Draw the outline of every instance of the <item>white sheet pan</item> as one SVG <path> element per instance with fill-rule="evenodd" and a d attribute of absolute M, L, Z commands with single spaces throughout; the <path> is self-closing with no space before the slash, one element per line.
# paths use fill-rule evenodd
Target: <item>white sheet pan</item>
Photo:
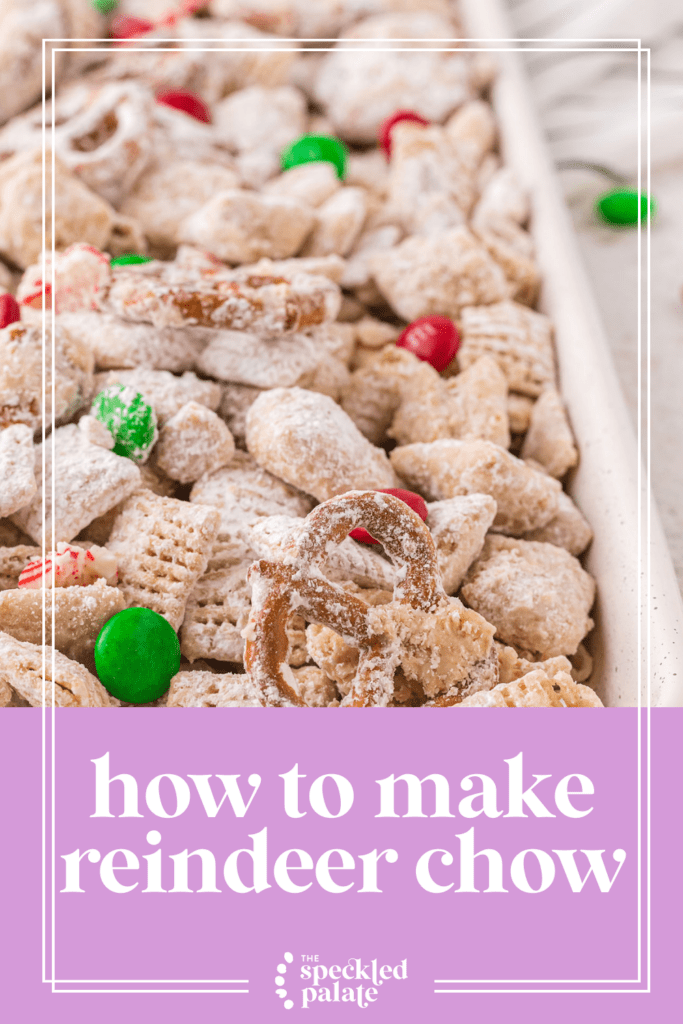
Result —
<path fill-rule="evenodd" d="M 534 237 L 544 284 L 540 308 L 554 320 L 561 387 L 582 457 L 568 489 L 594 528 L 595 536 L 584 563 L 597 580 L 596 628 L 589 644 L 595 660 L 594 683 L 607 707 L 636 706 L 640 666 L 642 703 L 648 701 L 648 675 L 651 683 L 651 706 L 683 706 L 683 606 L 672 564 L 656 510 L 652 507 L 648 540 L 645 491 L 641 505 L 642 566 L 639 566 L 638 455 L 637 443 L 611 357 L 608 341 L 579 255 L 576 237 L 533 107 L 520 52 L 492 54 L 500 66 L 493 97 L 499 120 L 503 159 L 515 168 L 532 199 Z M 493 48 L 515 38 L 501 0 L 459 0 L 468 38 L 488 40 Z M 650 557 L 650 592 L 647 596 L 647 553 Z M 646 266 L 643 235 L 643 273 Z"/>

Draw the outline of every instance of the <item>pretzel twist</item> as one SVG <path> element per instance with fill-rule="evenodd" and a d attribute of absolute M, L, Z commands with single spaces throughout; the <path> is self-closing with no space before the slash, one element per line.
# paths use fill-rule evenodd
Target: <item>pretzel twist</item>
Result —
<path fill-rule="evenodd" d="M 399 570 L 393 600 L 427 612 L 445 600 L 434 543 L 428 529 L 417 514 L 397 497 L 373 491 L 357 491 L 328 500 L 313 510 L 308 516 L 296 550 L 284 563 L 262 560 L 253 564 L 247 577 L 252 585 L 252 610 L 246 634 L 245 666 L 264 703 L 271 706 L 302 706 L 302 702 L 288 681 L 286 619 L 290 612 L 298 609 L 308 621 L 329 627 L 361 650 L 355 681 L 344 706 L 365 707 L 387 704 L 393 691 L 393 678 L 401 652 L 388 644 L 385 635 L 372 632 L 367 621 L 367 604 L 324 577 L 321 568 L 331 545 L 339 543 L 356 527 L 363 526 L 380 542 Z"/>

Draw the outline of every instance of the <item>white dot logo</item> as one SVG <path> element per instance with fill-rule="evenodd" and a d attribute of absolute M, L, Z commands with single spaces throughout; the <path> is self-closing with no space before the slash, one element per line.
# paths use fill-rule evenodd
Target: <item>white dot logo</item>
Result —
<path fill-rule="evenodd" d="M 275 978 L 276 994 L 279 998 L 285 1000 L 283 1005 L 286 1010 L 292 1009 L 294 1004 L 291 999 L 286 999 L 287 994 L 287 990 L 283 987 L 285 983 L 285 977 L 287 970 L 287 966 L 293 962 L 293 954 L 290 952 L 285 952 L 283 956 L 285 962 L 277 964 L 277 973 Z"/>

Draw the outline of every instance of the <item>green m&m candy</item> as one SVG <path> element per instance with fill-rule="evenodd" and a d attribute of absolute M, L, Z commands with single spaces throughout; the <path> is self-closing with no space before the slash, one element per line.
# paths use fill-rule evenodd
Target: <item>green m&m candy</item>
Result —
<path fill-rule="evenodd" d="M 92 5 L 99 13 L 107 15 L 116 9 L 118 5 L 118 0 L 92 0 Z"/>
<path fill-rule="evenodd" d="M 322 161 L 333 163 L 339 178 L 343 179 L 345 174 L 348 151 L 343 142 L 333 136 L 315 135 L 304 135 L 294 142 L 281 153 L 281 167 L 284 171 L 303 164 Z"/>
<path fill-rule="evenodd" d="M 641 193 L 639 210 L 638 191 L 630 189 L 617 189 L 604 194 L 596 200 L 595 207 L 601 218 L 611 224 L 624 225 L 633 225 L 646 220 L 648 215 L 648 205 L 652 217 L 656 210 L 655 200 Z"/>
<path fill-rule="evenodd" d="M 179 670 L 181 657 L 179 640 L 173 628 L 163 616 L 148 608 L 134 607 L 119 612 L 106 623 L 98 635 L 94 651 L 97 675 L 109 693 L 121 700 L 136 704 L 148 703 L 160 697 L 168 688 L 171 679 Z"/>
<path fill-rule="evenodd" d="M 147 458 L 157 438 L 157 424 L 155 412 L 142 395 L 129 385 L 113 384 L 96 395 L 90 412 L 105 425 L 116 441 L 113 450 L 115 454 L 129 458 L 138 463 L 143 463 Z"/>
<path fill-rule="evenodd" d="M 110 262 L 110 266 L 122 266 L 142 264 L 152 261 L 152 258 L 140 254 L 132 253 L 127 253 L 114 258 Z"/>

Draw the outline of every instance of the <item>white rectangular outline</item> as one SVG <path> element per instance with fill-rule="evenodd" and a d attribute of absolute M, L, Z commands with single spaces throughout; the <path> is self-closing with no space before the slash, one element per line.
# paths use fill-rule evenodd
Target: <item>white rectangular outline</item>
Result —
<path fill-rule="evenodd" d="M 646 102 L 647 195 L 649 196 L 651 178 L 651 49 L 642 47 L 642 39 L 602 39 L 603 40 L 524 38 L 514 39 L 453 39 L 456 43 L 503 41 L 510 43 L 537 42 L 638 42 L 637 47 L 569 47 L 556 45 L 550 47 L 520 46 L 501 47 L 426 47 L 424 44 L 430 40 L 396 39 L 394 42 L 417 42 L 423 44 L 415 47 L 360 47 L 359 52 L 412 52 L 427 49 L 435 52 L 454 52 L 457 48 L 476 52 L 558 52 L 558 53 L 578 53 L 579 52 L 638 52 L 638 200 L 640 210 L 641 191 L 641 106 L 642 54 L 647 54 L 647 101 Z M 650 851 L 651 852 L 650 768 L 651 767 L 650 737 L 651 737 L 651 652 L 650 652 L 651 621 L 648 613 L 646 658 L 647 670 L 647 989 L 464 989 L 434 990 L 434 994 L 520 993 L 523 994 L 651 993 L 651 895 Z M 51 984 L 53 993 L 59 992 L 199 993 L 212 990 L 114 989 L 113 990 L 89 989 L 57 990 L 54 986 L 65 983 L 55 979 L 55 735 L 54 683 L 54 647 L 52 656 L 52 978 L 45 978 L 45 699 L 42 706 L 43 906 L 42 905 L 43 943 L 42 942 L 43 982 Z M 645 603 L 649 614 L 650 566 L 649 537 L 650 537 L 651 425 L 650 360 L 651 360 L 651 323 L 650 324 L 651 264 L 650 263 L 651 212 L 648 204 L 646 244 L 647 245 L 647 271 L 646 271 L 647 354 L 646 355 L 647 408 L 646 457 L 647 509 L 646 509 L 647 539 L 646 547 Z M 641 392 L 642 392 L 641 365 L 642 364 L 642 253 L 641 252 L 642 225 L 639 218 L 637 223 L 638 293 L 637 292 L 638 340 L 638 547 L 639 584 L 642 574 Z M 638 978 L 632 984 L 640 984 L 642 975 L 642 737 L 641 737 L 641 712 L 642 712 L 642 656 L 638 661 L 638 790 L 637 789 L 638 843 Z M 43 60 L 42 113 L 43 112 L 43 280 L 45 280 L 45 132 L 46 132 L 45 48 L 47 42 L 111 42 L 110 39 L 58 39 L 44 38 L 42 41 Z M 187 46 L 182 48 L 199 52 L 279 52 L 281 49 L 294 49 L 295 47 L 254 46 L 252 40 L 244 40 L 250 46 L 208 47 Z M 52 118 L 52 294 L 55 286 L 55 146 L 54 145 L 54 109 Z M 509 980 L 469 980 L 437 981 L 434 984 L 535 984 L 531 979 L 510 982 Z M 129 43 L 124 46 L 127 51 L 153 52 L 171 52 L 178 47 L 132 47 Z M 577 979 L 574 984 L 628 984 L 628 979 L 603 980 Z M 74 47 L 52 47 L 52 97 L 55 97 L 55 52 L 70 52 Z M 338 43 L 337 39 L 281 38 L 279 43 L 325 42 Z M 643 601 L 639 599 L 638 626 L 638 651 L 641 652 Z M 54 465 L 54 372 L 52 377 L 52 435 L 51 436 L 53 467 Z M 45 290 L 43 289 L 43 382 L 45 381 Z M 55 311 L 52 303 L 52 366 L 55 365 Z M 375 39 L 354 39 L 346 49 L 353 51 L 356 43 L 376 42 Z M 101 52 L 109 47 L 79 47 L 83 52 Z M 43 495 L 44 493 L 46 463 L 44 446 L 42 460 Z M 43 645 L 45 641 L 45 589 L 43 588 Z M 43 553 L 45 555 L 45 501 L 43 501 Z M 52 475 L 52 509 L 55 509 L 55 474 Z M 317 52 L 330 52 L 338 46 L 316 47 Z M 566 982 L 538 979 L 538 984 L 562 984 Z M 53 587 L 51 604 L 52 620 L 54 625 L 55 597 Z M 214 990 L 216 993 L 248 992 L 248 990 Z M 121 984 L 137 984 L 135 979 L 120 979 Z M 190 42 L 218 42 L 221 40 L 195 39 Z M 177 43 L 177 39 L 157 39 L 156 41 Z M 52 522 L 52 546 L 54 550 L 54 513 Z M 42 425 L 42 440 L 45 441 L 45 424 Z M 83 980 L 83 984 L 94 984 L 92 979 Z M 214 983 L 195 980 L 194 984 Z M 43 678 L 43 696 L 45 692 L 46 679 Z M 159 982 L 161 985 L 170 983 L 167 979 Z M 78 984 L 73 978 L 66 983 Z"/>

